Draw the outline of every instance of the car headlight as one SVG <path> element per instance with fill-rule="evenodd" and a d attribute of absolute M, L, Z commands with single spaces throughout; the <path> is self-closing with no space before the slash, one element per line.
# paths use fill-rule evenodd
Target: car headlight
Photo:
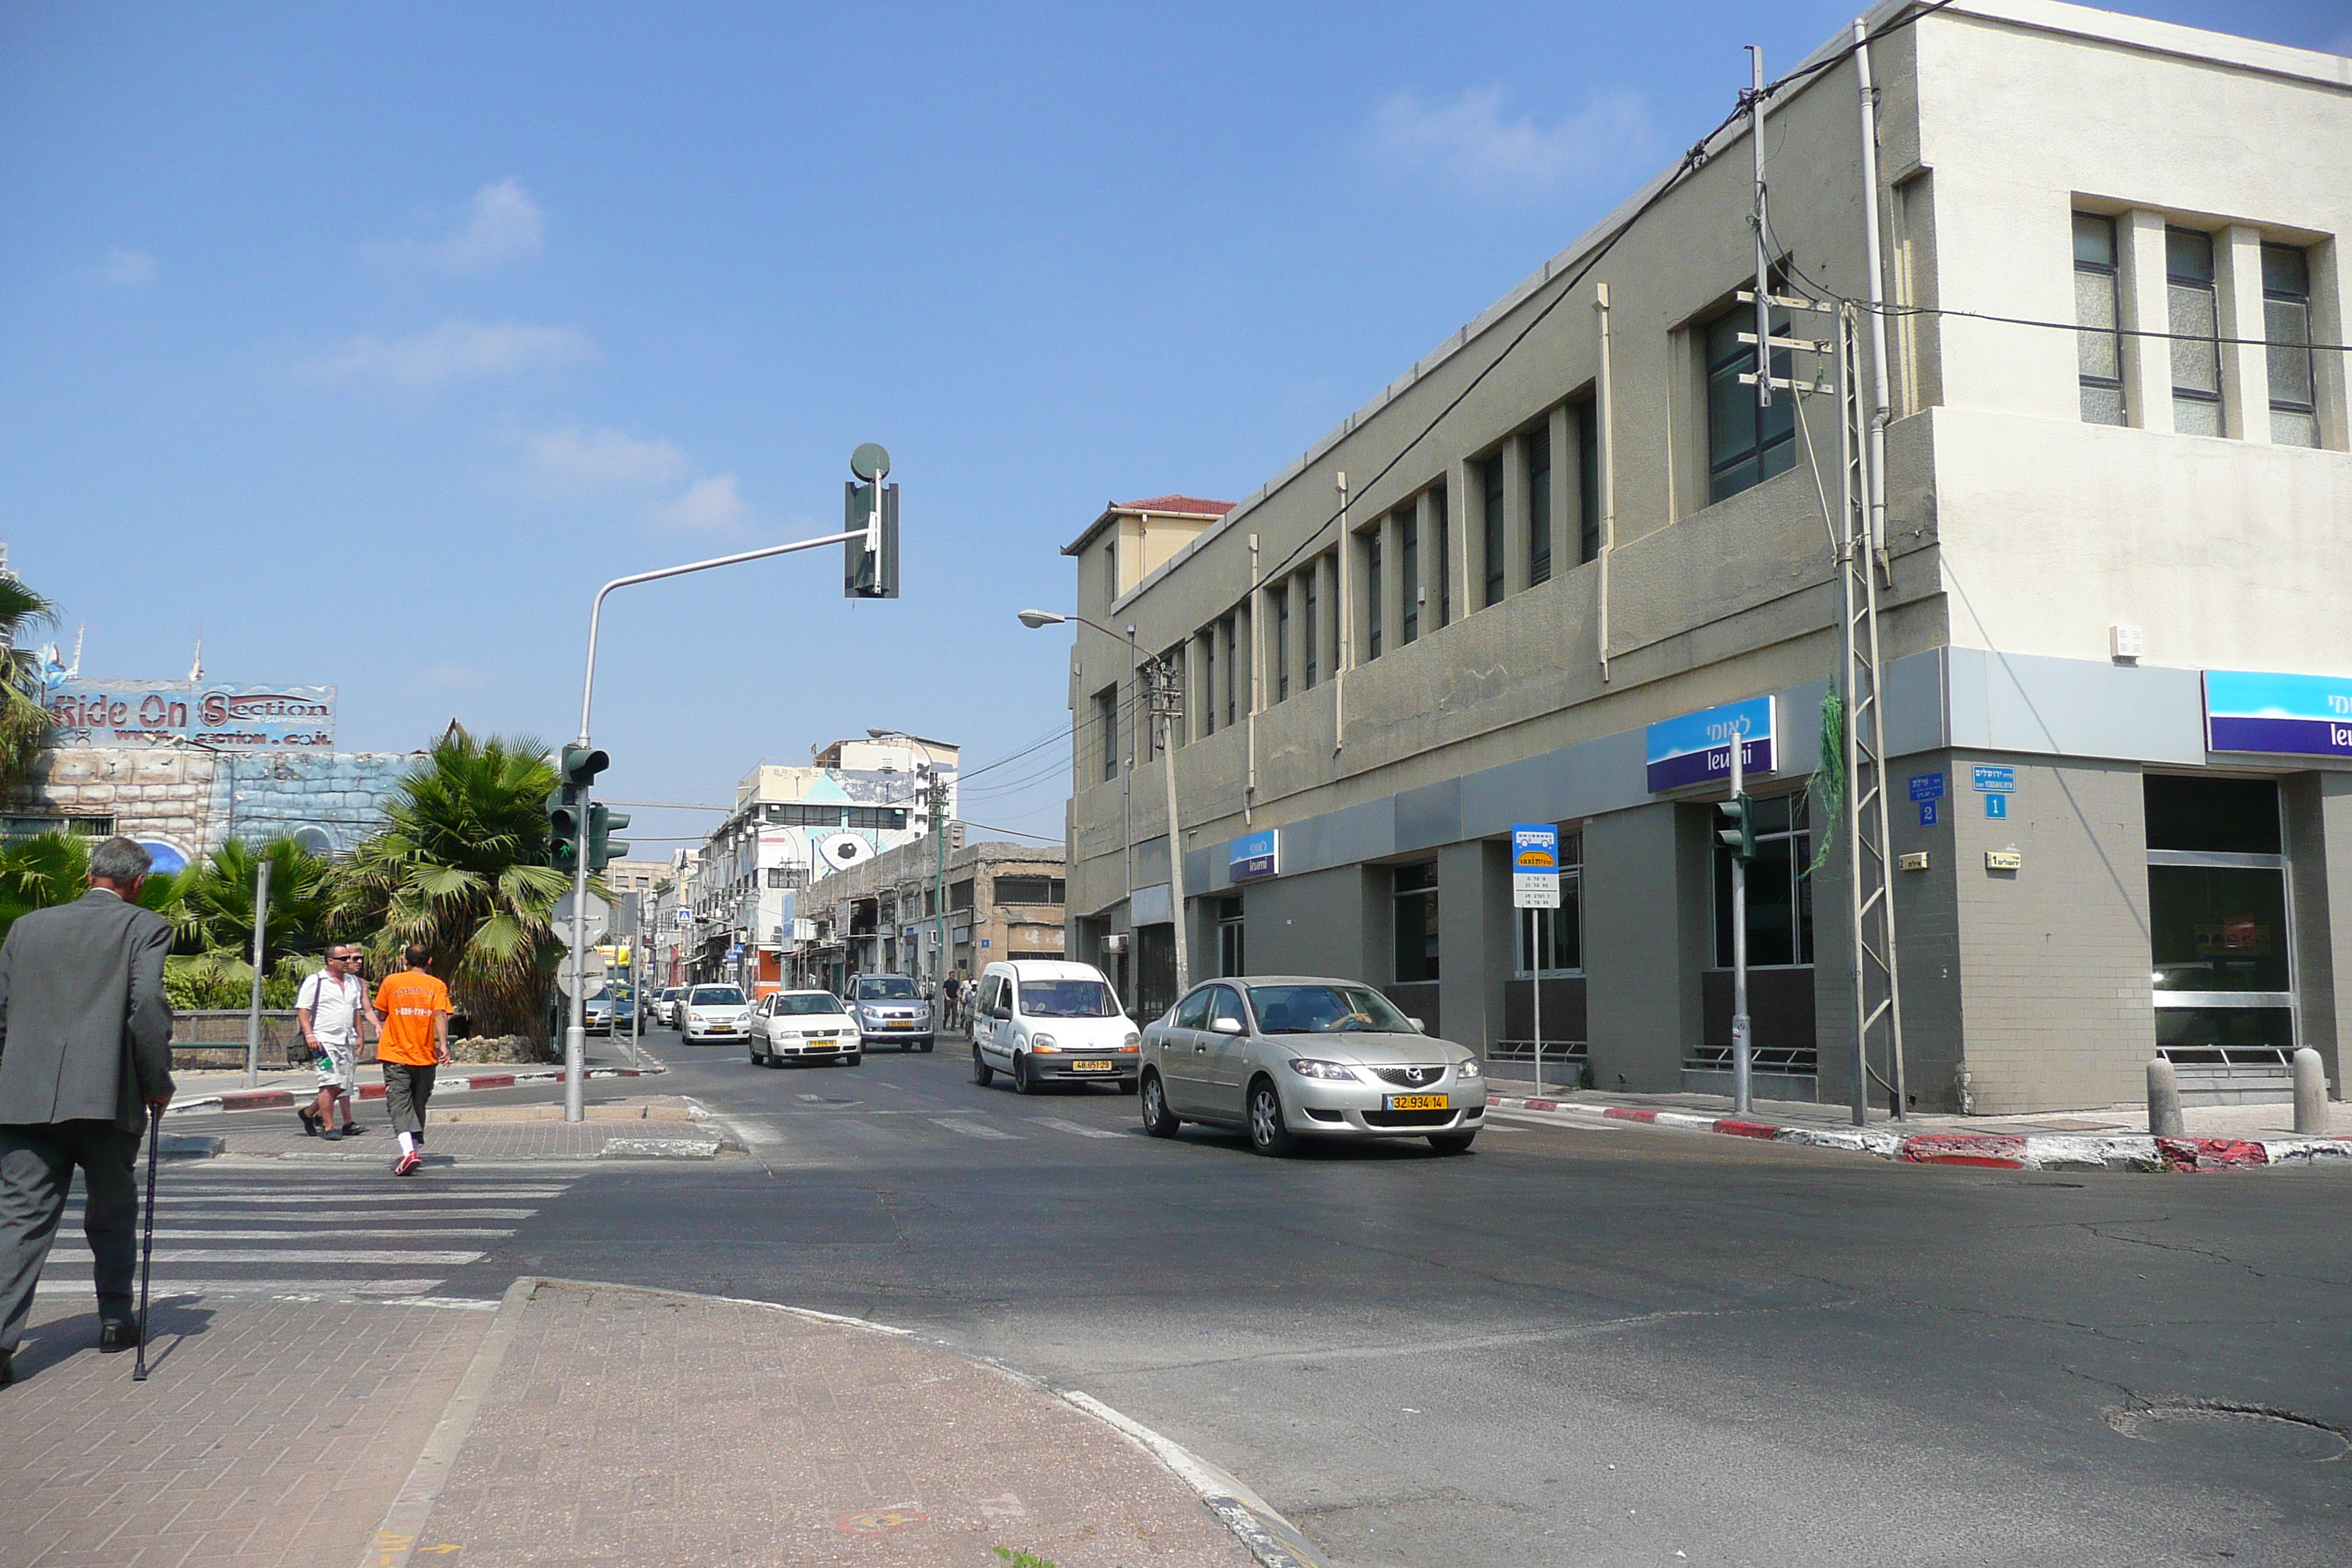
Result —
<path fill-rule="evenodd" d="M 1131 1051 L 1139 1049 L 1141 1043 L 1141 1035 L 1137 1032 L 1131 1031 L 1126 1036 L 1122 1049 Z"/>
<path fill-rule="evenodd" d="M 1311 1079 L 1339 1080 L 1358 1080 L 1358 1073 L 1347 1064 L 1310 1058 L 1292 1058 L 1288 1064 L 1292 1070 L 1303 1077 Z"/>
<path fill-rule="evenodd" d="M 1475 1058 L 1466 1058 L 1456 1063 L 1454 1069 L 1458 1079 L 1474 1079 L 1481 1078 L 1483 1074 L 1481 1064 Z"/>
<path fill-rule="evenodd" d="M 1058 1052 L 1061 1048 L 1055 1041 L 1055 1037 L 1048 1034 L 1033 1034 L 1029 1042 L 1031 1049 L 1041 1052 Z"/>

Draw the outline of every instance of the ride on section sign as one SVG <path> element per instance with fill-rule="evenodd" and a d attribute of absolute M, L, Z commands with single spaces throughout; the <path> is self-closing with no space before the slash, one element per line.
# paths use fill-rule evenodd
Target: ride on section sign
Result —
<path fill-rule="evenodd" d="M 1655 793 L 1730 778 L 1732 741 L 1737 737 L 1742 743 L 1741 766 L 1750 775 L 1773 772 L 1775 698 L 1768 695 L 1650 724 L 1646 730 L 1647 790 Z"/>
<path fill-rule="evenodd" d="M 1555 826 L 1547 824 L 1514 824 L 1511 837 L 1511 862 L 1515 909 L 1557 909 L 1560 908 L 1559 831 Z"/>

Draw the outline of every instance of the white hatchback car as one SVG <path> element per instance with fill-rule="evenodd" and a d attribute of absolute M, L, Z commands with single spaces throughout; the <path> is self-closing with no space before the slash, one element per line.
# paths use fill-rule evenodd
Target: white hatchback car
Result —
<path fill-rule="evenodd" d="M 694 984 L 677 1005 L 683 1016 L 684 1042 L 688 1045 L 744 1038 L 751 1031 L 751 1008 L 740 988 L 731 984 Z"/>
<path fill-rule="evenodd" d="M 838 998 L 822 989 L 777 992 L 762 998 L 753 1008 L 748 1050 L 752 1065 L 776 1067 L 804 1060 L 859 1065 L 862 1056 L 858 1026 Z"/>
<path fill-rule="evenodd" d="M 1047 1082 L 1113 1082 L 1125 1093 L 1136 1093 L 1141 1037 L 1107 979 L 1090 964 L 1066 961 L 1018 960 L 991 963 L 983 973 L 971 1023 L 973 1078 L 986 1087 L 999 1071 L 1008 1073 L 1017 1092 L 1030 1094 Z"/>

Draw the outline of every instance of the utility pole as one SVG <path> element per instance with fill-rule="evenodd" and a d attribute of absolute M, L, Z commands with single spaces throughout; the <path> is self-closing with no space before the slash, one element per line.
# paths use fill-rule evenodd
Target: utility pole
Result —
<path fill-rule="evenodd" d="M 1151 683 L 1151 711 L 1162 754 L 1167 801 L 1170 882 L 1172 910 L 1176 994 L 1180 997 L 1189 989 L 1189 956 L 1182 842 L 1176 792 L 1173 725 L 1181 714 L 1182 693 L 1180 674 L 1160 658 L 1154 656 L 1145 670 Z"/>
<path fill-rule="evenodd" d="M 937 842 L 934 900 L 936 926 L 935 938 L 938 960 L 933 979 L 935 986 L 943 986 L 949 972 L 950 953 L 948 942 L 946 871 L 948 848 L 947 833 L 948 785 L 941 773 L 927 762 L 924 766 L 931 777 L 925 793 L 929 813 L 930 830 Z"/>
<path fill-rule="evenodd" d="M 246 1083 L 249 1089 L 257 1084 L 257 1064 L 261 1026 L 262 995 L 266 953 L 266 934 L 272 867 L 272 861 L 265 856 L 258 859 L 254 911 L 252 975 L 250 987 Z"/>

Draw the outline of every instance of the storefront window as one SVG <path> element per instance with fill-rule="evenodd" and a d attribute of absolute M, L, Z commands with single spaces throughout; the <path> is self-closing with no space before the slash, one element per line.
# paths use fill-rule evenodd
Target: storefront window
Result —
<path fill-rule="evenodd" d="M 1812 882 L 1807 871 L 1811 857 L 1808 796 L 1802 794 L 1756 800 L 1757 853 L 1747 871 L 1748 960 L 1751 968 L 1810 964 L 1813 962 Z M 1732 967 L 1732 938 L 1731 857 L 1726 848 L 1716 851 L 1714 885 L 1717 968 Z"/>
<path fill-rule="evenodd" d="M 1560 836 L 1560 908 L 1556 910 L 1516 910 L 1517 938 L 1514 975 L 1523 979 L 1532 974 L 1538 951 L 1549 947 L 1542 973 L 1548 976 L 1581 974 L 1580 833 L 1564 832 Z"/>
<path fill-rule="evenodd" d="M 1219 963 L 1218 973 L 1222 976 L 1237 976 L 1245 973 L 1244 900 L 1238 897 L 1220 899 L 1217 903 L 1218 924 L 1217 931 Z"/>
<path fill-rule="evenodd" d="M 1394 938 L 1393 973 L 1396 984 L 1412 984 L 1439 979 L 1439 898 L 1434 863 L 1396 868 L 1393 873 Z"/>
<path fill-rule="evenodd" d="M 2148 852 L 2152 987 L 2158 1046 L 2168 1050 L 2237 1049 L 2284 1053 L 2294 1046 L 2293 971 L 2288 915 L 2288 888 L 2276 784 L 2271 780 L 2150 775 L 2144 782 Z"/>

